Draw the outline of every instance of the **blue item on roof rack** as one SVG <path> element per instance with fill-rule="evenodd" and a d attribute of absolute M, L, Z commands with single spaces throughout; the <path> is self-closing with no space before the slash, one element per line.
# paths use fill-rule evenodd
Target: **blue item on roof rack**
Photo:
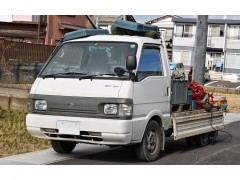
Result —
<path fill-rule="evenodd" d="M 67 33 L 64 36 L 63 41 L 66 41 L 79 38 L 95 35 L 109 35 L 109 31 L 105 29 L 81 29 L 79 30 Z"/>
<path fill-rule="evenodd" d="M 160 29 L 156 26 L 144 24 L 133 22 L 122 20 L 117 20 L 116 22 L 115 20 L 114 26 L 119 28 L 128 29 L 133 31 L 144 32 L 153 31 L 158 32 L 159 30 Z"/>
<path fill-rule="evenodd" d="M 149 25 L 132 22 L 121 20 L 117 20 L 111 27 L 111 33 L 114 35 L 124 35 L 137 36 L 148 37 L 156 39 L 159 39 L 160 37 L 160 35 L 159 28 L 156 26 Z"/>

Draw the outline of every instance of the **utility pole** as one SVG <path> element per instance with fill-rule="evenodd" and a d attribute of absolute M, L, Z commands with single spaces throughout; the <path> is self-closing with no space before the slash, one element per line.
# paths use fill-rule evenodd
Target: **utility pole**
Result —
<path fill-rule="evenodd" d="M 206 54 L 207 37 L 208 31 L 208 16 L 206 15 L 198 15 L 197 19 L 196 28 L 195 46 L 194 50 L 193 65 L 193 80 L 198 82 L 202 85 L 204 85 L 204 73 Z"/>

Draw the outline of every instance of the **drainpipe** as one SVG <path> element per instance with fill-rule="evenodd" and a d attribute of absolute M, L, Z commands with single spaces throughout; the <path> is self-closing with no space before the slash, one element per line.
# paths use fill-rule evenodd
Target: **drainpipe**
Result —
<path fill-rule="evenodd" d="M 38 29 L 37 40 L 37 44 L 39 44 L 39 42 L 40 30 L 41 16 L 40 14 L 38 17 Z"/>
<path fill-rule="evenodd" d="M 226 54 L 226 50 L 227 36 L 227 25 L 225 22 L 224 35 L 224 40 L 223 49 L 224 57 L 223 62 L 222 75 L 223 75 L 224 70 L 225 72 L 225 68 Z"/>

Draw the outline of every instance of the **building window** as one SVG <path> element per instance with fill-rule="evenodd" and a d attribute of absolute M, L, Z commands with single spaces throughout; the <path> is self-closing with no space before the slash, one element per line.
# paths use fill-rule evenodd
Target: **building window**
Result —
<path fill-rule="evenodd" d="M 227 53 L 226 56 L 226 68 L 240 69 L 240 53 Z"/>
<path fill-rule="evenodd" d="M 177 26 L 176 24 L 176 29 L 175 36 L 178 37 L 192 37 L 193 35 L 193 25 L 187 24 L 178 24 Z"/>
<path fill-rule="evenodd" d="M 165 39 L 166 41 L 170 41 L 172 38 L 173 34 L 173 30 L 171 29 L 166 29 L 165 34 Z"/>
<path fill-rule="evenodd" d="M 190 65 L 191 63 L 191 51 L 186 51 L 176 50 L 175 52 L 174 50 L 173 62 L 176 63 L 183 63 L 185 65 Z"/>
<path fill-rule="evenodd" d="M 41 23 L 44 23 L 46 21 L 46 16 L 45 15 L 32 15 L 32 22 L 36 22 L 37 24 L 39 21 L 40 20 Z M 40 18 L 40 19 L 39 19 Z"/>
<path fill-rule="evenodd" d="M 224 35 L 224 25 L 209 25 L 208 30 L 208 36 L 213 37 L 223 37 Z"/>
<path fill-rule="evenodd" d="M 228 39 L 236 40 L 240 40 L 240 26 L 235 25 L 232 25 L 228 26 L 228 37 L 227 35 Z"/>

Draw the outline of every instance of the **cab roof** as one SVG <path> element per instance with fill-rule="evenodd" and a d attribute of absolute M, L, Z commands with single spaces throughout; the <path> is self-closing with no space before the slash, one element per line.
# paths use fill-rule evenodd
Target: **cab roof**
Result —
<path fill-rule="evenodd" d="M 90 36 L 82 38 L 75 39 L 67 41 L 65 42 L 76 42 L 93 41 L 105 41 L 116 42 L 131 42 L 139 44 L 147 43 L 154 44 L 161 44 L 161 40 L 159 39 L 155 39 L 147 37 L 138 36 L 120 35 L 92 35 L 94 36 Z"/>

